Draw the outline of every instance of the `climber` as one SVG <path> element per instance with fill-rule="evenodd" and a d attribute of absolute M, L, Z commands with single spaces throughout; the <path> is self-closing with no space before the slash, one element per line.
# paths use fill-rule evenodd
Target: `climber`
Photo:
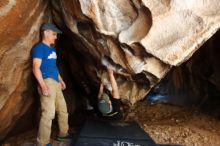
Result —
<path fill-rule="evenodd" d="M 107 76 L 104 72 L 101 77 L 101 81 L 98 96 L 98 106 L 99 110 L 104 118 L 114 120 L 121 120 L 123 117 L 121 109 L 121 104 L 118 87 L 117 83 L 115 79 L 113 70 L 111 65 L 108 65 L 107 68 L 108 75 Z M 107 91 L 111 91 L 110 92 L 111 97 L 110 98 Z M 109 82 L 110 80 L 110 84 Z"/>
<path fill-rule="evenodd" d="M 40 95 L 41 107 L 41 111 L 42 111 L 40 120 L 37 140 L 37 144 L 41 146 L 50 146 L 50 140 L 52 120 L 55 118 L 55 110 L 58 114 L 58 122 L 60 131 L 58 137 L 57 135 L 57 140 L 62 141 L 69 137 L 68 132 L 69 127 L 68 122 L 68 115 L 66 103 L 62 92 L 66 87 L 64 82 L 59 73 L 58 69 L 56 65 L 56 58 L 57 60 L 56 49 L 51 45 L 54 45 L 57 38 L 57 34 L 61 34 L 62 33 L 54 24 L 50 23 L 46 23 L 42 25 L 41 29 L 42 35 L 42 41 L 32 48 L 33 66 L 33 72 L 39 84 L 38 89 Z"/>

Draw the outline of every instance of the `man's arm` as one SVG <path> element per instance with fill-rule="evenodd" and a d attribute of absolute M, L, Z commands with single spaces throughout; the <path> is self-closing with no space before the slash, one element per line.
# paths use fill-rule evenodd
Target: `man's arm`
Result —
<path fill-rule="evenodd" d="M 48 96 L 50 95 L 50 93 L 49 89 L 45 83 L 43 79 L 42 74 L 40 70 L 40 65 L 41 67 L 42 60 L 38 58 L 33 58 L 33 69 L 32 69 L 35 76 L 39 84 L 43 95 Z"/>
<path fill-rule="evenodd" d="M 112 94 L 113 98 L 117 99 L 121 98 L 119 96 L 119 92 L 117 82 L 116 82 L 112 68 L 112 66 L 108 66 L 107 69 L 108 69 L 108 73 L 112 88 Z"/>
<path fill-rule="evenodd" d="M 98 100 L 99 98 L 100 100 L 103 93 L 104 87 L 102 82 L 100 85 L 98 96 Z"/>

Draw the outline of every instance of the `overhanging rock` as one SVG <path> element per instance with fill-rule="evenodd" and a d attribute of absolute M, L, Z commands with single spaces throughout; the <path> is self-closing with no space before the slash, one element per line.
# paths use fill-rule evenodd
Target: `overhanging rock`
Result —
<path fill-rule="evenodd" d="M 92 0 L 79 0 L 79 3 L 59 0 L 53 1 L 54 5 L 60 4 L 60 9 L 56 9 L 56 15 L 59 11 L 59 16 L 63 16 L 63 20 L 57 19 L 58 15 L 53 17 L 62 28 L 63 24 L 67 26 L 72 33 L 78 36 L 82 43 L 84 43 L 84 48 L 75 48 L 84 54 L 89 53 L 95 61 L 91 64 L 96 71 L 100 70 L 101 59 L 105 56 L 109 57 L 113 66 L 116 66 L 117 78 L 121 97 L 133 103 L 143 98 L 155 84 L 159 82 L 173 66 L 177 66 L 189 59 L 196 50 L 220 28 L 220 3 L 218 0 L 210 1 L 212 0 L 200 1 L 201 0 L 183 1 L 174 0 L 158 1 L 135 0 L 129 1 L 101 0 L 100 1 Z M 97 78 L 97 74 L 87 70 L 91 78 Z M 81 24 L 87 24 L 87 27 L 81 27 Z M 81 33 L 84 29 L 88 33 Z M 77 7 L 77 13 L 73 9 Z"/>

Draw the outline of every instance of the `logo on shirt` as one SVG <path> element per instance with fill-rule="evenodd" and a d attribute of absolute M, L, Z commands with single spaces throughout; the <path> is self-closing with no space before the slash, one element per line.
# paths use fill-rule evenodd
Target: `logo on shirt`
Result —
<path fill-rule="evenodd" d="M 48 57 L 48 59 L 57 59 L 57 56 L 55 52 L 52 52 Z"/>

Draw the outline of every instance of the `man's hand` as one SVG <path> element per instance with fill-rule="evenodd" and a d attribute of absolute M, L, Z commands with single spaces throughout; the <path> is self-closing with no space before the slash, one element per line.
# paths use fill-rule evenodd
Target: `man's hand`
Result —
<path fill-rule="evenodd" d="M 49 87 L 45 84 L 44 86 L 41 86 L 41 91 L 44 96 L 50 96 L 51 94 Z"/>
<path fill-rule="evenodd" d="M 62 90 L 66 89 L 66 86 L 64 81 L 62 79 L 60 82 L 61 88 Z"/>
<path fill-rule="evenodd" d="M 60 85 L 62 90 L 66 89 L 66 87 L 65 83 L 59 73 L 58 76 L 58 77 Z"/>

